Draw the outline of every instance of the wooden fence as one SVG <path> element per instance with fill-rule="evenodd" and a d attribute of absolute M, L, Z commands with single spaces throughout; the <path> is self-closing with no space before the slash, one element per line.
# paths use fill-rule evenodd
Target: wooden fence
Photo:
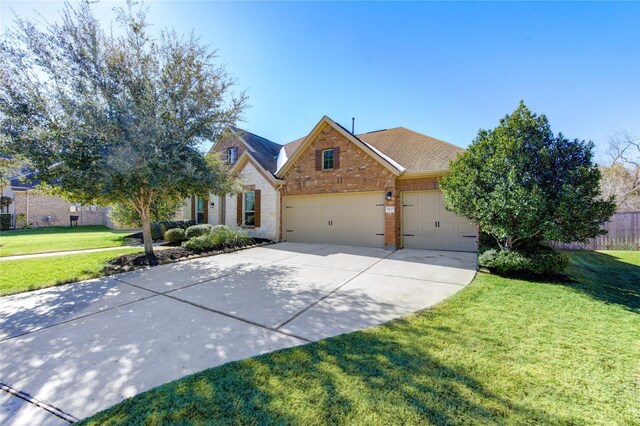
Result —
<path fill-rule="evenodd" d="M 603 227 L 609 233 L 597 237 L 591 240 L 587 243 L 553 243 L 552 245 L 559 249 L 578 250 L 616 249 L 631 250 L 640 250 L 640 212 L 625 212 L 614 214 L 609 222 L 605 223 Z"/>

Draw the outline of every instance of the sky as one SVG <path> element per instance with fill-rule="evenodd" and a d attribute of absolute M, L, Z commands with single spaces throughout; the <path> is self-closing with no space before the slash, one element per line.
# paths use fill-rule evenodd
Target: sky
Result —
<path fill-rule="evenodd" d="M 239 126 L 281 144 L 305 136 L 325 114 L 349 129 L 354 116 L 356 133 L 402 126 L 465 147 L 469 145 L 480 129 L 497 127 L 500 118 L 516 109 L 522 99 L 533 112 L 547 115 L 553 130 L 571 138 L 593 140 L 596 144 L 596 160 L 605 161 L 605 149 L 609 138 L 622 129 L 640 138 L 640 2 L 470 2 L 364 2 L 344 3 L 322 2 L 268 2 L 146 1 L 154 31 L 169 27 L 184 35 L 192 31 L 218 52 L 219 61 L 236 81 L 235 92 L 247 91 L 250 106 Z M 32 19 L 55 19 L 62 2 L 0 1 L 0 33 L 12 25 L 13 13 Z M 112 9 L 116 2 L 102 2 L 94 6 L 96 16 L 108 26 L 113 19 Z"/>

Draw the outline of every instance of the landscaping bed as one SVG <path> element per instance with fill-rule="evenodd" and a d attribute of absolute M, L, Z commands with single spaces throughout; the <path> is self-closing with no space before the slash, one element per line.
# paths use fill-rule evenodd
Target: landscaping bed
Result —
<path fill-rule="evenodd" d="M 227 253 L 244 249 L 272 244 L 275 244 L 271 240 L 260 238 L 251 238 L 249 242 L 235 247 L 221 246 L 206 250 L 196 250 L 183 247 L 176 243 L 170 243 L 160 247 L 154 252 L 159 264 L 165 264 L 190 259 Z M 120 256 L 109 261 L 106 267 L 106 274 L 112 274 L 145 268 L 149 266 L 148 259 L 144 253 L 134 253 Z"/>

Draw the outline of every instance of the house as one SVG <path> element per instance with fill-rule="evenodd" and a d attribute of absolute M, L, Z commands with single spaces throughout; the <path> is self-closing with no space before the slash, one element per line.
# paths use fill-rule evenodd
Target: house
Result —
<path fill-rule="evenodd" d="M 29 226 L 39 227 L 62 226 L 70 226 L 70 216 L 77 216 L 77 225 L 106 225 L 112 228 L 121 228 L 108 217 L 108 208 L 95 205 L 82 205 L 78 203 L 72 203 L 58 196 L 46 194 L 38 189 L 39 182 L 35 180 L 32 172 L 26 170 L 10 179 L 10 184 L 2 188 L 2 196 L 1 213 L 10 215 L 10 228 L 21 228 Z"/>
<path fill-rule="evenodd" d="M 307 136 L 282 146 L 250 133 L 234 128 L 230 134 L 215 144 L 211 149 L 221 152 L 233 171 L 239 173 L 244 183 L 243 194 L 219 198 L 207 207 L 206 201 L 191 201 L 192 217 L 208 217 L 208 222 L 243 226 L 253 235 L 280 241 L 294 241 L 381 247 L 393 250 L 403 247 L 425 249 L 477 251 L 477 228 L 467 220 L 446 210 L 438 183 L 440 178 L 448 172 L 448 162 L 464 150 L 446 142 L 400 127 L 354 135 L 325 115 Z"/>
<path fill-rule="evenodd" d="M 231 173 L 236 173 L 244 183 L 242 194 L 221 196 L 212 195 L 206 199 L 194 196 L 189 199 L 183 209 L 183 218 L 192 219 L 198 223 L 221 224 L 234 227 L 239 225 L 245 228 L 251 236 L 280 241 L 280 195 L 278 188 L 283 182 L 275 177 L 278 156 L 282 146 L 265 138 L 235 127 L 228 127 L 220 139 L 215 142 L 209 152 L 218 152 L 228 166 Z"/>

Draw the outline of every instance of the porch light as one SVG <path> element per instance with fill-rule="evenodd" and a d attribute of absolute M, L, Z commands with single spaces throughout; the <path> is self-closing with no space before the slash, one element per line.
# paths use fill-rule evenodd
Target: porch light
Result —
<path fill-rule="evenodd" d="M 392 199 L 392 191 L 388 191 L 386 194 L 386 199 L 387 201 L 391 201 Z"/>

